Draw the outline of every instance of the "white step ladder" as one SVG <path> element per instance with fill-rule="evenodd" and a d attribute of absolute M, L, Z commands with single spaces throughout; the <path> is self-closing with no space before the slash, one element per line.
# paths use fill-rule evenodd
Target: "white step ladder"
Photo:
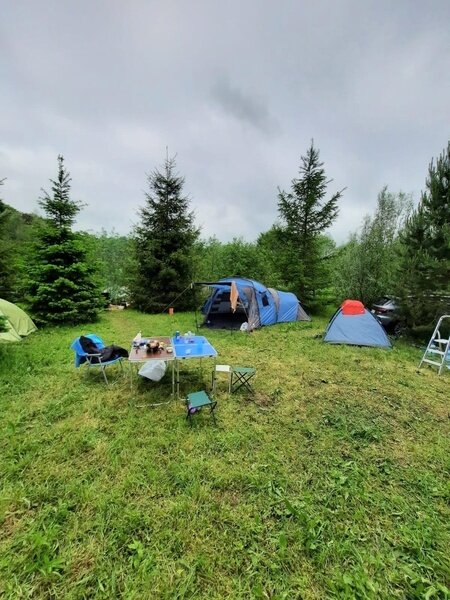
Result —
<path fill-rule="evenodd" d="M 450 337 L 447 339 L 442 338 L 439 331 L 442 323 L 446 319 L 450 320 L 450 315 L 443 315 L 438 322 L 428 345 L 419 364 L 419 369 L 424 362 L 438 367 L 438 374 L 440 375 L 445 366 L 450 370 Z"/>

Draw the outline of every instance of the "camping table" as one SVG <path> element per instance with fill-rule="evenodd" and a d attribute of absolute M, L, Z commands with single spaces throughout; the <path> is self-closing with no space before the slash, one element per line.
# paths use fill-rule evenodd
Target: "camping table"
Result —
<path fill-rule="evenodd" d="M 174 371 L 175 358 L 174 351 L 171 353 L 167 352 L 167 347 L 173 346 L 173 345 L 169 337 L 155 336 L 151 337 L 143 337 L 138 348 L 132 346 L 129 355 L 129 363 L 132 370 L 134 364 L 145 363 L 149 361 L 160 360 L 166 361 L 172 363 L 172 397 L 175 397 L 175 369 Z M 155 353 L 147 353 L 145 345 L 149 340 L 153 341 L 157 341 L 164 344 L 165 348 Z M 131 385 L 132 387 L 133 376 L 133 372 L 131 372 Z"/>
<path fill-rule="evenodd" d="M 174 350 L 175 358 L 176 381 L 177 387 L 177 397 L 179 397 L 179 385 L 180 381 L 179 374 L 179 364 L 181 360 L 192 359 L 200 359 L 200 365 L 202 358 L 215 358 L 218 353 L 208 340 L 203 336 L 190 336 L 188 339 L 182 336 L 178 339 L 172 337 L 172 346 Z"/>

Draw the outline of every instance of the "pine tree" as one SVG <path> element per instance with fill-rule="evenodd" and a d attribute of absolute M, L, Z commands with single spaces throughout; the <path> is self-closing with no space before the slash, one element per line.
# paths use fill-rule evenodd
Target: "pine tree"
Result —
<path fill-rule="evenodd" d="M 399 293 L 402 305 L 408 324 L 412 327 L 432 325 L 443 314 L 450 314 L 450 147 L 450 141 L 446 148 L 435 162 L 431 161 L 426 182 L 426 190 L 422 193 L 419 205 L 407 221 L 402 234 L 402 257 L 399 275 Z"/>
<path fill-rule="evenodd" d="M 323 167 L 323 163 L 319 161 L 319 151 L 312 142 L 305 156 L 301 156 L 300 178 L 292 180 L 290 193 L 279 190 L 278 209 L 281 221 L 281 227 L 277 229 L 279 239 L 278 246 L 284 248 L 281 254 L 282 270 L 285 285 L 294 291 L 305 305 L 311 309 L 317 306 L 320 292 L 330 284 L 327 278 L 328 266 L 322 253 L 321 235 L 331 226 L 338 214 L 338 203 L 343 191 L 336 192 L 329 200 L 325 200 L 328 185 L 331 181 L 327 180 Z"/>
<path fill-rule="evenodd" d="M 39 229 L 34 247 L 34 257 L 30 267 L 28 288 L 30 311 L 39 323 L 46 324 L 72 324 L 93 321 L 97 316 L 99 292 L 95 282 L 95 267 L 88 262 L 86 249 L 81 235 L 73 232 L 72 227 L 82 206 L 80 202 L 70 199 L 70 175 L 65 169 L 63 156 L 58 156 L 58 180 L 52 180 L 52 197 L 43 189 L 44 195 L 38 202 L 43 209 L 47 218 L 45 222 Z"/>
<path fill-rule="evenodd" d="M 167 158 L 162 171 L 156 169 L 148 177 L 149 191 L 145 194 L 146 204 L 140 211 L 140 224 L 134 228 L 134 244 L 136 263 L 136 271 L 131 284 L 132 296 L 135 306 L 142 311 L 154 313 L 162 310 L 170 303 L 175 303 L 175 307 L 180 310 L 192 309 L 193 295 L 183 293 L 193 279 L 193 248 L 200 232 L 194 225 L 194 213 L 189 211 L 189 199 L 183 195 L 184 178 L 175 173 L 175 159 Z"/>

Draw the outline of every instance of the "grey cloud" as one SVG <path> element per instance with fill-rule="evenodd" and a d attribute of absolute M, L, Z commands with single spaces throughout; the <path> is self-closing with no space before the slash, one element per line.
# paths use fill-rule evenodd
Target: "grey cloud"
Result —
<path fill-rule="evenodd" d="M 263 101 L 249 94 L 244 92 L 236 86 L 232 86 L 226 79 L 221 79 L 212 89 L 212 94 L 213 98 L 222 109 L 226 113 L 243 122 L 249 124 L 264 133 L 274 133 L 278 128 L 277 124 L 271 116 L 267 107 Z"/>

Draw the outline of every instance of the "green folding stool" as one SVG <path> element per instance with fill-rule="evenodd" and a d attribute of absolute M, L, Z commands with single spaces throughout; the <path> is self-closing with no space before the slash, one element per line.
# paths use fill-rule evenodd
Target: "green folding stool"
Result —
<path fill-rule="evenodd" d="M 256 368 L 252 367 L 233 367 L 231 377 L 231 393 L 234 393 L 243 387 L 248 391 L 253 393 L 254 391 L 251 380 L 256 374 Z"/>
<path fill-rule="evenodd" d="M 199 392 L 188 393 L 186 400 L 187 414 L 186 418 L 192 427 L 192 417 L 195 413 L 199 412 L 201 408 L 209 406 L 212 418 L 215 424 L 217 424 L 216 421 L 214 411 L 218 402 L 211 400 L 205 391 L 197 391 Z"/>

